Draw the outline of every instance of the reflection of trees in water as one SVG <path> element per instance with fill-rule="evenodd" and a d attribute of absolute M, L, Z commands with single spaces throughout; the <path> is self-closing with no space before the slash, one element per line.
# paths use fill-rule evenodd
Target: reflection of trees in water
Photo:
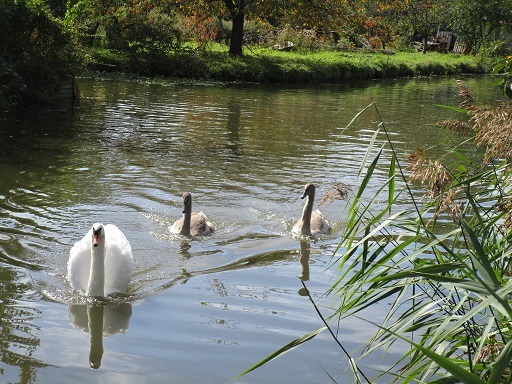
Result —
<path fill-rule="evenodd" d="M 24 295 L 29 289 L 28 285 L 19 281 L 20 278 L 15 270 L 0 265 L 0 279 L 1 283 L 0 296 L 0 351 L 2 363 L 15 367 L 19 367 L 20 371 L 19 378 L 19 383 L 31 383 L 36 381 L 37 368 L 47 367 L 48 365 L 32 357 L 31 356 L 40 344 L 39 338 L 35 335 L 40 329 L 31 322 L 35 317 L 40 315 L 41 311 L 31 308 L 26 305 L 20 305 L 20 301 L 25 301 Z"/>
<path fill-rule="evenodd" d="M 230 100 L 227 106 L 228 110 L 228 118 L 226 126 L 228 133 L 228 137 L 227 148 L 231 150 L 234 156 L 237 157 L 241 155 L 239 147 L 240 141 L 240 133 L 239 135 L 241 116 L 241 108 L 239 100 Z"/>

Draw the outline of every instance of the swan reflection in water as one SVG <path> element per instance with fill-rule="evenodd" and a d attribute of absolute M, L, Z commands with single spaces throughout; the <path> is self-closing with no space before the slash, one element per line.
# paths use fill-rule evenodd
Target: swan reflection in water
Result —
<path fill-rule="evenodd" d="M 302 240 L 300 243 L 300 258 L 299 260 L 302 268 L 301 275 L 298 277 L 303 281 L 308 281 L 310 277 L 309 268 L 309 264 L 310 252 L 311 250 L 309 241 Z M 308 296 L 307 291 L 303 286 L 298 291 L 299 295 L 304 296 Z"/>
<path fill-rule="evenodd" d="M 126 332 L 128 328 L 132 312 L 132 305 L 128 303 L 113 304 L 109 303 L 104 305 L 100 304 L 84 305 L 81 304 L 69 305 L 69 315 L 70 323 L 75 327 L 86 333 L 90 333 L 90 344 L 89 363 L 91 368 L 98 369 L 101 365 L 103 354 L 103 337 Z"/>

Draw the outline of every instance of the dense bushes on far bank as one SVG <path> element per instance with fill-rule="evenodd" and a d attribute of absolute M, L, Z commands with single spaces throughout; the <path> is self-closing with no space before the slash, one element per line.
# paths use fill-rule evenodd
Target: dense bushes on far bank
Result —
<path fill-rule="evenodd" d="M 77 49 L 72 43 L 71 38 L 62 26 L 60 22 L 44 9 L 35 6 L 31 3 L 12 0 L 0 1 L 0 59 L 0 107 L 44 101 L 50 101 L 55 95 L 65 79 L 70 79 L 76 72 L 79 62 Z"/>

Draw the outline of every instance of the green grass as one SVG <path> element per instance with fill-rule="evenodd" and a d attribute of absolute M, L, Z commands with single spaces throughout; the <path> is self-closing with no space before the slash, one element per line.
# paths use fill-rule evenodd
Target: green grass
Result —
<path fill-rule="evenodd" d="M 485 71 L 476 57 L 456 54 L 426 53 L 407 53 L 403 52 L 394 54 L 377 53 L 328 51 L 305 54 L 258 48 L 245 50 L 244 57 L 233 57 L 227 53 L 227 48 L 217 45 L 205 50 L 189 48 L 152 62 L 143 57 L 131 57 L 106 51 L 93 51 L 88 69 L 103 71 L 116 71 L 129 72 L 147 76 L 159 76 L 234 82 L 287 83 L 333 83 L 352 80 L 442 75 L 450 75 L 464 73 L 481 73 Z"/>

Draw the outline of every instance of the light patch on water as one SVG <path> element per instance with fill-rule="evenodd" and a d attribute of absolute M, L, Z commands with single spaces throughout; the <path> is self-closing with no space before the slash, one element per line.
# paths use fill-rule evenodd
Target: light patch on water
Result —
<path fill-rule="evenodd" d="M 6 242 L 10 242 L 11 241 L 15 239 L 11 236 L 6 235 L 4 234 L 0 234 L 0 241 Z"/>

